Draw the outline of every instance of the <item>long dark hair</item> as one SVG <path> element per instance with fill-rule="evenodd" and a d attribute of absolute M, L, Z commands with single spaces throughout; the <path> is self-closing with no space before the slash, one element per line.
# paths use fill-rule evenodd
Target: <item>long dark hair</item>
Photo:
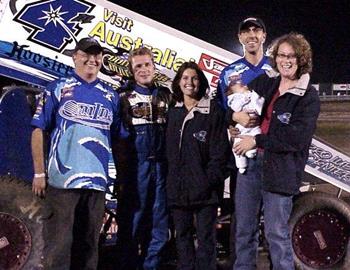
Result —
<path fill-rule="evenodd" d="M 178 71 L 173 80 L 172 85 L 173 96 L 175 100 L 179 102 L 183 102 L 184 98 L 179 84 L 183 74 L 186 69 L 190 69 L 195 70 L 198 76 L 199 80 L 199 90 L 197 94 L 198 99 L 200 99 L 204 96 L 205 96 L 206 92 L 209 87 L 209 85 L 208 81 L 203 72 L 195 62 L 186 62 L 182 64 Z"/>

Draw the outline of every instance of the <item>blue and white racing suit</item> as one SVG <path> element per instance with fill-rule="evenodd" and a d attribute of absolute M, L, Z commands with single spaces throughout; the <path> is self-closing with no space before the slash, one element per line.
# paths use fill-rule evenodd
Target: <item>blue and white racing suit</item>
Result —
<path fill-rule="evenodd" d="M 164 87 L 158 87 L 146 88 L 133 84 L 120 94 L 121 98 L 122 115 L 129 137 L 124 142 L 124 156 L 119 159 L 118 178 L 124 188 L 120 200 L 120 225 L 119 236 L 122 260 L 121 264 L 124 269 L 133 269 L 137 265 L 143 265 L 143 269 L 157 269 L 160 259 L 160 252 L 168 240 L 168 218 L 166 206 L 165 175 L 166 177 L 165 142 L 166 118 L 171 98 L 171 93 L 169 89 Z M 140 261 L 136 261 L 135 253 L 139 244 L 141 244 L 141 252 Z"/>

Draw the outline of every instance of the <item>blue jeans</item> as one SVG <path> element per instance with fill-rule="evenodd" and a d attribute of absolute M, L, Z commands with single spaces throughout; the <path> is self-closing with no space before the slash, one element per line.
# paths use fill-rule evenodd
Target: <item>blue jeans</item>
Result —
<path fill-rule="evenodd" d="M 234 270 L 251 270 L 256 269 L 258 237 L 259 214 L 261 205 L 263 205 L 264 217 L 265 236 L 268 242 L 272 262 L 274 270 L 294 270 L 294 262 L 292 252 L 292 247 L 288 223 L 292 208 L 292 196 L 268 192 L 262 189 L 262 161 L 263 156 L 260 152 L 257 157 L 248 160 L 248 166 L 246 172 L 243 174 L 238 173 L 235 197 L 236 233 L 236 260 L 234 266 Z"/>

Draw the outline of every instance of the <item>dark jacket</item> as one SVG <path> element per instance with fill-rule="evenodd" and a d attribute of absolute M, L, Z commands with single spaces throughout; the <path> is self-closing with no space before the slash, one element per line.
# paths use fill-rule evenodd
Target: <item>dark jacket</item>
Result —
<path fill-rule="evenodd" d="M 318 93 L 314 87 L 310 85 L 310 78 L 309 74 L 303 74 L 299 80 L 295 88 L 290 89 L 284 94 L 277 98 L 274 105 L 268 133 L 264 135 L 262 134 L 256 136 L 256 142 L 258 147 L 264 149 L 263 178 L 263 189 L 267 191 L 288 194 L 298 194 L 304 170 L 308 157 L 308 150 L 316 127 L 316 123 L 320 110 L 320 103 Z M 273 96 L 278 90 L 281 78 L 278 74 L 271 74 L 271 72 L 260 76 L 249 84 L 249 89 L 254 89 L 257 93 L 265 98 L 265 105 L 263 109 L 262 115 L 265 115 L 267 107 Z"/>
<path fill-rule="evenodd" d="M 166 142 L 168 165 L 169 167 L 167 181 L 167 193 L 169 206 L 186 206 L 204 204 L 213 204 L 218 203 L 218 189 L 225 179 L 226 175 L 225 166 L 229 147 L 226 128 L 225 129 L 224 113 L 217 103 L 209 98 L 203 97 L 195 108 L 188 112 L 182 103 L 177 103 L 169 112 L 168 124 L 166 136 Z"/>

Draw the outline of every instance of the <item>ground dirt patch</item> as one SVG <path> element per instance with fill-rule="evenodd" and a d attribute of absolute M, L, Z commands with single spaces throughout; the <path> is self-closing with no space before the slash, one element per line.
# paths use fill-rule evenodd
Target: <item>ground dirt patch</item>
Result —
<path fill-rule="evenodd" d="M 321 101 L 321 112 L 317 124 L 316 135 L 337 148 L 341 151 L 349 155 L 350 155 L 350 101 Z"/>

